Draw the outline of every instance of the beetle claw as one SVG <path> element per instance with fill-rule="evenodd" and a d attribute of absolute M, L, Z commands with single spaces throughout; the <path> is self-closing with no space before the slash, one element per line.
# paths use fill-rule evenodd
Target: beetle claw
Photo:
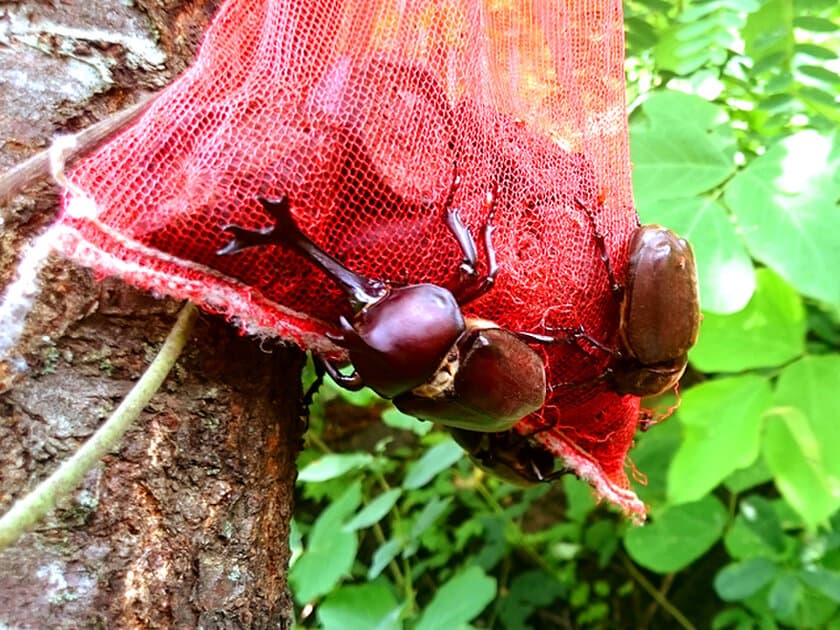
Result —
<path fill-rule="evenodd" d="M 349 375 L 343 375 L 333 363 L 326 359 L 321 359 L 326 371 L 335 383 L 341 387 L 353 391 L 357 391 L 363 388 L 364 384 L 360 374 L 355 371 Z"/>

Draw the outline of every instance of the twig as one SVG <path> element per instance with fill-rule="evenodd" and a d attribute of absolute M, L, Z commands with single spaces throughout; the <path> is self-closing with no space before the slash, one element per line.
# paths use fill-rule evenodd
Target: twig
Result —
<path fill-rule="evenodd" d="M 622 553 L 620 555 L 625 568 L 631 576 L 679 625 L 682 628 L 686 630 L 696 630 L 696 627 L 668 600 L 666 596 L 662 593 L 649 581 L 626 555 Z"/>
<path fill-rule="evenodd" d="M 79 159 L 96 149 L 105 141 L 135 121 L 151 103 L 157 94 L 147 96 L 128 108 L 112 114 L 76 134 L 76 148 L 67 155 L 67 164 Z M 50 175 L 50 166 L 49 149 L 45 149 L 18 164 L 0 176 L 0 205 L 8 203 L 10 199 L 31 184 Z"/>
<path fill-rule="evenodd" d="M 198 310 L 192 303 L 187 303 L 181 310 L 176 322 L 154 360 L 111 416 L 71 457 L 27 495 L 18 500 L 0 520 L 0 551 L 13 544 L 27 528 L 37 522 L 53 508 L 58 500 L 73 490 L 81 481 L 86 473 L 107 453 L 112 450 L 134 420 L 155 394 L 178 358 L 190 334 Z"/>

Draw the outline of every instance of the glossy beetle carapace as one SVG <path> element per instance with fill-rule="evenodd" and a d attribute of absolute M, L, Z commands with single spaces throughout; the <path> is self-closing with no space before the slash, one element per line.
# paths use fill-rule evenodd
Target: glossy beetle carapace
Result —
<path fill-rule="evenodd" d="M 636 229 L 630 241 L 627 272 L 623 284 L 617 281 L 604 241 L 589 210 L 579 203 L 592 222 L 595 240 L 606 268 L 612 291 L 620 303 L 618 326 L 618 348 L 610 348 L 581 329 L 570 336 L 585 340 L 598 349 L 614 356 L 615 360 L 599 378 L 607 379 L 618 393 L 643 397 L 657 395 L 675 386 L 686 369 L 688 351 L 696 341 L 701 320 L 696 267 L 693 253 L 689 243 L 670 230 L 658 225 L 642 225 Z"/>
<path fill-rule="evenodd" d="M 555 470 L 555 458 L 553 454 L 539 445 L 532 444 L 527 437 L 513 430 L 497 433 L 482 433 L 458 429 L 450 429 L 453 438 L 466 452 L 475 465 L 486 472 L 516 486 L 529 487 L 544 482 L 549 482 L 566 473 L 565 469 Z"/>
<path fill-rule="evenodd" d="M 346 292 L 355 313 L 352 320 L 340 317 L 341 334 L 330 336 L 336 344 L 347 349 L 354 373 L 346 377 L 329 361 L 323 360 L 327 371 L 339 385 L 354 390 L 366 385 L 408 413 L 449 426 L 483 432 L 496 432 L 510 430 L 518 420 L 544 405 L 546 386 L 543 359 L 521 339 L 485 321 L 464 319 L 460 307 L 490 290 L 498 269 L 490 237 L 493 228 L 486 224 L 484 241 L 488 271 L 484 277 L 478 277 L 475 243 L 453 207 L 446 208 L 446 223 L 461 247 L 464 258 L 461 266 L 468 280 L 451 291 L 433 284 L 394 286 L 386 282 L 363 277 L 346 268 L 303 234 L 293 219 L 288 199 L 259 200 L 276 224 L 264 230 L 250 230 L 235 226 L 225 227 L 235 238 L 219 253 L 230 254 L 252 246 L 275 244 L 296 250 L 317 265 Z"/>
<path fill-rule="evenodd" d="M 623 357 L 612 373 L 617 392 L 642 396 L 656 395 L 673 387 L 685 371 L 688 351 L 696 342 L 700 320 L 697 274 L 693 252 L 689 244 L 670 230 L 658 225 L 647 225 L 638 227 L 631 241 L 628 268 L 621 305 L 619 330 Z"/>

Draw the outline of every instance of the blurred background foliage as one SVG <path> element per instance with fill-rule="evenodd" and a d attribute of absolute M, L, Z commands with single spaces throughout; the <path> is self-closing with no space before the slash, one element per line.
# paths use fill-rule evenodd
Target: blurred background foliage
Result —
<path fill-rule="evenodd" d="M 637 529 L 610 508 L 595 504 L 589 488 L 572 477 L 523 491 L 481 474 L 444 432 L 405 416 L 369 392 L 347 393 L 325 383 L 312 408 L 307 447 L 302 455 L 290 577 L 299 611 L 299 627 L 331 630 L 499 628 L 840 628 L 840 178 L 840 5 L 834 0 L 629 0 L 625 3 L 628 87 L 635 198 L 642 223 L 662 223 L 691 240 L 698 260 L 704 321 L 682 388 L 682 405 L 672 418 L 640 436 L 630 458 L 648 481 L 634 488 L 651 509 L 649 524 Z M 661 399 L 645 405 L 662 409 L 672 402 Z"/>

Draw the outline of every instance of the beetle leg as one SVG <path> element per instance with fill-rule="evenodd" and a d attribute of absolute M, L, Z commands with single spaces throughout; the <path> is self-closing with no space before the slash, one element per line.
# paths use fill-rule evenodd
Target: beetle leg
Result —
<path fill-rule="evenodd" d="M 302 409 L 301 414 L 304 426 L 303 432 L 308 431 L 310 419 L 310 408 L 316 395 L 320 389 L 323 383 L 325 374 L 325 367 L 322 360 L 312 353 L 313 364 L 315 373 L 315 378 L 306 391 L 301 401 Z"/>
<path fill-rule="evenodd" d="M 607 367 L 602 372 L 591 377 L 580 381 L 573 381 L 554 384 L 549 387 L 549 391 L 553 392 L 558 389 L 569 389 L 587 387 L 591 387 L 597 384 L 610 380 L 614 373 L 614 369 Z"/>
<path fill-rule="evenodd" d="M 459 266 L 460 282 L 465 283 L 475 279 L 477 274 L 478 255 L 474 239 L 461 218 L 459 208 L 453 207 L 455 196 L 461 184 L 461 177 L 458 171 L 457 164 L 453 164 L 453 179 L 446 197 L 443 203 L 445 224 L 457 242 L 462 254 L 462 260 Z M 463 303 L 458 299 L 459 304 Z"/>
<path fill-rule="evenodd" d="M 338 386 L 351 391 L 357 391 L 363 388 L 364 384 L 360 375 L 355 371 L 349 375 L 342 374 L 336 366 L 327 359 L 321 358 L 321 360 L 327 373 Z"/>
<path fill-rule="evenodd" d="M 472 236 L 460 217 L 459 209 L 453 207 L 454 197 L 460 186 L 461 178 L 456 168 L 453 175 L 453 180 L 443 206 L 446 210 L 444 219 L 447 227 L 455 238 L 461 250 L 463 258 L 459 268 L 465 276 L 473 277 L 476 275 L 477 251 Z"/>
<path fill-rule="evenodd" d="M 307 389 L 302 399 L 302 403 L 306 410 L 310 406 L 323 383 L 326 369 L 324 362 L 321 358 L 313 354 L 312 356 L 315 374 L 315 378 L 314 380 Z M 307 429 L 308 427 L 308 410 L 307 412 Z"/>
<path fill-rule="evenodd" d="M 528 342 L 544 345 L 548 345 L 556 343 L 576 343 L 581 339 L 598 350 L 616 358 L 622 358 L 621 352 L 607 346 L 587 333 L 581 324 L 575 327 L 567 327 L 547 328 L 548 332 L 553 333 L 562 333 L 558 336 L 553 334 L 549 335 L 545 335 L 527 332 L 516 332 L 515 335 Z M 581 348 L 588 353 L 588 351 L 585 347 Z"/>
<path fill-rule="evenodd" d="M 543 345 L 548 345 L 558 343 L 565 343 L 569 344 L 576 343 L 579 339 L 588 337 L 582 325 L 575 327 L 559 327 L 546 329 L 551 333 L 561 333 L 558 335 L 554 334 L 546 335 L 535 333 L 520 331 L 513 333 L 522 340 L 528 342 Z"/>
<path fill-rule="evenodd" d="M 495 202 L 498 189 L 494 182 L 486 196 L 484 204 L 488 211 L 486 223 L 483 228 L 483 243 L 487 264 L 487 273 L 481 280 L 453 293 L 458 303 L 462 306 L 478 298 L 492 289 L 499 271 L 499 267 L 496 258 L 496 252 L 492 240 L 492 235 L 495 228 L 492 222 L 495 212 Z M 468 231 L 464 228 L 474 250 L 475 246 Z M 474 263 L 471 273 L 475 274 Z"/>
<path fill-rule="evenodd" d="M 587 217 L 592 225 L 593 233 L 592 235 L 601 260 L 605 267 L 611 290 L 619 304 L 623 300 L 624 292 L 624 286 L 618 282 L 609 254 L 606 247 L 605 237 L 598 229 L 593 213 L 583 201 L 579 198 L 575 196 L 574 201 Z"/>

